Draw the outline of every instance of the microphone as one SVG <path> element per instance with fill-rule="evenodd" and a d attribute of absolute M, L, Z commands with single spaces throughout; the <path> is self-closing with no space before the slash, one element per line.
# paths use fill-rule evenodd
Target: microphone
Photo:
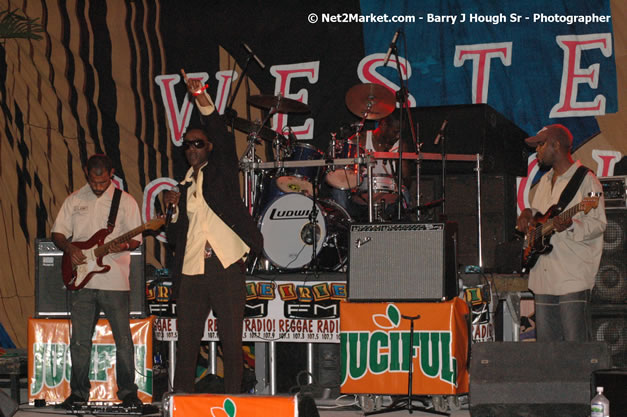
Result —
<path fill-rule="evenodd" d="M 402 29 L 399 28 L 395 33 L 384 60 L 383 66 L 386 66 L 390 58 L 393 49 L 396 45 L 397 40 L 399 35 L 402 30 Z"/>
<path fill-rule="evenodd" d="M 298 140 L 291 127 L 287 126 L 288 132 L 288 144 L 290 147 L 294 145 Z"/>
<path fill-rule="evenodd" d="M 175 204 L 169 204 L 166 211 L 165 224 L 166 226 L 169 225 L 172 219 L 175 208 Z M 170 191 L 177 193 L 179 192 L 179 187 L 177 186 L 173 186 Z"/>
<path fill-rule="evenodd" d="M 437 145 L 439 144 L 440 139 L 443 135 L 448 122 L 448 120 L 444 120 L 442 125 L 434 141 L 434 144 Z"/>
<path fill-rule="evenodd" d="M 260 59 L 256 56 L 252 50 L 246 43 L 243 43 L 241 44 L 254 59 L 258 64 L 261 68 L 261 69 L 265 69 L 265 66 Z"/>

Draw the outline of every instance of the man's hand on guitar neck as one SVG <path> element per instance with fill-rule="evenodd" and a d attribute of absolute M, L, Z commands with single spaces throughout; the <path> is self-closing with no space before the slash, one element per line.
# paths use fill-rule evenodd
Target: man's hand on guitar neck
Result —
<path fill-rule="evenodd" d="M 130 241 L 117 244 L 112 242 L 108 248 L 108 253 L 117 253 L 129 250 L 130 251 L 131 251 L 138 247 L 140 244 L 139 242 L 131 239 Z"/>
<path fill-rule="evenodd" d="M 572 224 L 572 219 L 570 216 L 569 218 L 564 220 L 558 215 L 552 218 L 552 220 L 553 226 L 556 232 L 561 232 L 569 228 Z"/>

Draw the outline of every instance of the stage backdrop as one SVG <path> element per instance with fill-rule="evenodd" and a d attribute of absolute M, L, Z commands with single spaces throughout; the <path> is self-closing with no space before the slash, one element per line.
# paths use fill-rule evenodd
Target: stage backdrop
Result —
<path fill-rule="evenodd" d="M 260 2 L 131 0 L 89 1 L 0 0 L 0 12 L 18 9 L 41 26 L 40 39 L 5 38 L 0 46 L 0 222 L 3 237 L 0 241 L 0 257 L 5 261 L 0 273 L 0 320 L 18 347 L 26 346 L 27 318 L 34 314 L 34 241 L 47 236 L 64 198 L 85 183 L 81 167 L 90 153 L 105 152 L 113 158 L 117 185 L 130 193 L 140 204 L 144 220 L 162 211 L 159 192 L 181 178 L 186 167 L 179 143 L 185 128 L 199 122 L 196 112 L 187 100 L 179 69 L 206 80 L 222 112 L 231 87 L 230 80 L 241 75 L 247 56 L 244 42 L 255 52 L 265 68 L 252 60 L 233 105 L 240 118 L 261 119 L 263 112 L 246 106 L 246 94 L 280 94 L 308 103 L 310 114 L 274 116 L 274 127 L 280 131 L 289 125 L 299 138 L 325 150 L 331 133 L 359 120 L 344 105 L 346 91 L 360 82 L 376 82 L 392 88 L 397 82 L 394 56 L 387 69 L 380 67 L 396 29 L 404 31 L 398 40 L 400 62 L 408 76 L 413 105 L 487 103 L 531 133 L 550 121 L 564 122 L 573 129 L 584 162 L 595 169 L 600 151 L 620 157 L 627 152 L 623 132 L 627 131 L 625 111 L 603 116 L 618 110 L 617 87 L 625 103 L 626 36 L 625 32 L 626 8 L 624 1 L 598 1 L 593 8 L 584 1 L 528 2 L 523 6 L 517 2 L 453 1 L 416 3 L 362 1 L 304 3 L 296 6 L 293 2 Z M 168 264 L 161 236 L 146 238 L 148 263 L 160 267 Z M 559 21 L 567 15 L 594 17 L 613 15 L 608 22 L 531 22 L 537 12 Z M 239 154 L 246 146 L 244 134 L 237 133 Z M 402 22 L 378 23 L 384 16 L 395 19 L 402 15 Z M 580 114 L 568 107 L 594 107 Z M 600 129 L 603 133 L 582 145 Z M 503 13 L 507 22 L 494 22 Z M 514 12 L 521 22 L 509 21 Z M 484 20 L 460 22 L 464 18 Z M 264 145 L 257 149 L 264 156 Z"/>

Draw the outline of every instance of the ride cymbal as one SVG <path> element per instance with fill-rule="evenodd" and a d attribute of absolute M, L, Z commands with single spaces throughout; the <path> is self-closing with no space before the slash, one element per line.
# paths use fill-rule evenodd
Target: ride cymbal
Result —
<path fill-rule="evenodd" d="M 277 113 L 306 113 L 310 111 L 308 105 L 299 101 L 280 96 L 266 95 L 253 95 L 248 98 L 249 103 L 254 106 L 266 109 L 270 109 L 275 108 Z"/>
<path fill-rule="evenodd" d="M 379 84 L 369 83 L 354 85 L 346 94 L 345 101 L 348 108 L 353 114 L 368 120 L 378 120 L 387 116 L 393 112 L 396 106 L 395 95 L 391 90 Z"/>

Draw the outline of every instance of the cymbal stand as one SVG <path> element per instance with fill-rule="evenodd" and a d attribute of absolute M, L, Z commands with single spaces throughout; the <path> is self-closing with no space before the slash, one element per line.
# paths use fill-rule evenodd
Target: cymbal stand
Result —
<path fill-rule="evenodd" d="M 373 189 L 372 166 L 372 162 L 370 158 L 367 158 L 367 167 L 368 189 L 368 222 L 371 223 L 374 221 L 373 208 Z M 368 100 L 366 111 L 363 114 L 361 121 L 357 126 L 357 129 L 355 135 L 357 139 L 357 149 L 360 150 L 360 139 L 362 131 L 368 116 L 371 112 L 372 107 L 373 103 L 372 100 Z"/>
<path fill-rule="evenodd" d="M 239 161 L 240 165 L 240 169 L 242 169 L 244 173 L 244 202 L 249 211 L 249 214 L 254 215 L 254 203 L 256 199 L 255 191 L 256 189 L 256 185 L 254 179 L 254 175 L 256 160 L 255 146 L 257 142 L 256 134 L 253 132 L 248 135 L 248 143 L 247 147 Z"/>
<path fill-rule="evenodd" d="M 267 122 L 272 115 L 276 113 L 276 107 L 272 107 L 264 119 L 259 125 L 257 131 L 253 132 L 248 135 L 248 145 L 240 160 L 240 166 L 244 168 L 244 189 L 245 195 L 244 202 L 249 211 L 250 215 L 254 215 L 254 206 L 256 196 L 255 196 L 257 188 L 254 179 L 254 172 L 257 167 L 257 161 L 255 145 L 259 143 L 257 139 L 262 128 Z"/>
<path fill-rule="evenodd" d="M 327 153 L 330 157 L 330 161 L 326 161 L 328 162 L 332 162 L 334 161 L 336 157 L 337 145 L 337 133 L 332 131 L 331 135 L 331 139 L 329 143 L 329 147 Z M 328 167 L 328 168 L 331 172 L 335 172 L 336 167 L 334 163 L 331 163 Z"/>
<path fill-rule="evenodd" d="M 309 223 L 305 227 L 307 228 L 305 242 L 306 243 L 307 237 L 312 236 L 312 252 L 310 265 L 312 271 L 316 274 L 318 273 L 317 246 L 317 237 L 320 236 L 317 218 L 318 214 L 317 197 L 318 179 L 320 168 L 318 166 L 314 180 L 312 190 L 312 209 L 309 215 Z"/>

